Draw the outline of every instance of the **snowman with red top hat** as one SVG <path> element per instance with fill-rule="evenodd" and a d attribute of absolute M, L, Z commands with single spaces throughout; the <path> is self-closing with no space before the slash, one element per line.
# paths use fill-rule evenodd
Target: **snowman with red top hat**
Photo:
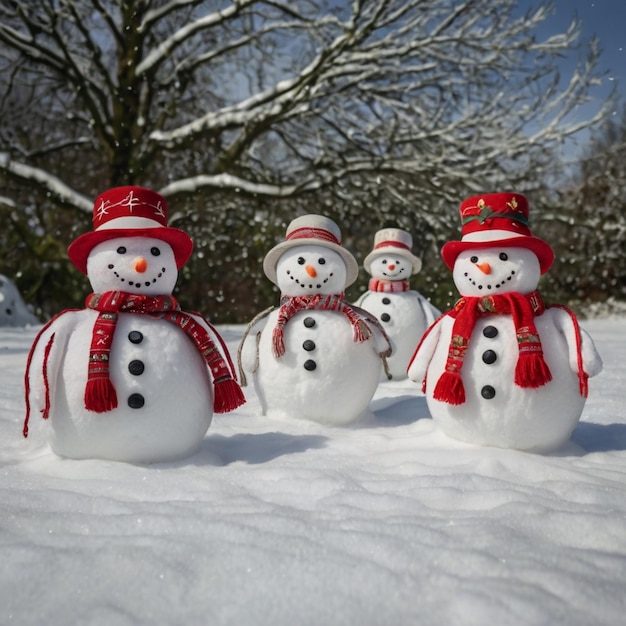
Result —
<path fill-rule="evenodd" d="M 355 303 L 375 315 L 388 335 L 392 346 L 392 353 L 388 360 L 389 371 L 393 380 L 407 379 L 407 367 L 416 346 L 426 330 L 441 313 L 418 292 L 410 288 L 410 276 L 418 273 L 422 266 L 421 260 L 412 253 L 412 237 L 410 233 L 398 228 L 384 228 L 375 233 L 373 250 L 367 255 L 363 262 L 363 267 L 371 276 L 367 289 Z"/>
<path fill-rule="evenodd" d="M 88 278 L 94 292 L 87 297 L 85 309 L 62 312 L 45 325 L 34 342 L 29 355 L 25 379 L 27 413 L 23 432 L 27 436 L 31 411 L 41 412 L 50 425 L 50 445 L 58 455 L 73 458 L 99 458 L 139 463 L 160 462 L 182 458 L 197 451 L 215 413 L 232 410 L 244 402 L 227 349 L 217 332 L 201 315 L 183 312 L 172 294 L 179 271 L 192 253 L 193 244 L 186 232 L 167 226 L 167 200 L 154 191 L 129 185 L 108 190 L 94 201 L 93 231 L 78 237 L 67 249 L 71 261 Z"/>
<path fill-rule="evenodd" d="M 387 336 L 374 316 L 344 300 L 344 290 L 358 277 L 358 265 L 352 254 L 341 245 L 341 233 L 334 221 L 319 215 L 304 215 L 293 220 L 288 226 L 285 239 L 270 250 L 264 259 L 263 267 L 266 275 L 281 290 L 280 306 L 262 313 L 250 323 L 239 347 L 239 361 L 243 382 L 246 373 L 251 374 L 264 414 L 278 417 L 297 418 L 337 425 L 349 423 L 369 415 L 369 403 L 378 385 L 385 358 L 391 350 Z"/>
<path fill-rule="evenodd" d="M 449 436 L 472 443 L 539 452 L 556 450 L 567 441 L 580 418 L 588 392 L 588 378 L 601 372 L 602 363 L 591 338 L 579 325 L 573 313 L 562 306 L 545 306 L 537 288 L 540 277 L 553 264 L 554 254 L 549 244 L 531 234 L 527 198 L 517 193 L 497 193 L 470 197 L 461 204 L 462 239 L 444 244 L 441 257 L 453 273 L 453 280 L 461 296 L 454 308 L 439 318 L 425 334 L 413 357 L 408 370 L 409 378 L 422 383 L 432 417 Z"/>

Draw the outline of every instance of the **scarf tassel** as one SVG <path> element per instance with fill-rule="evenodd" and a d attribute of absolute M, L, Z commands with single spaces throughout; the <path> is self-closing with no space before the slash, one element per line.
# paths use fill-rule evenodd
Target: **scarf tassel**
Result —
<path fill-rule="evenodd" d="M 515 370 L 514 381 L 517 386 L 524 388 L 537 388 L 546 384 L 552 380 L 552 376 L 549 368 L 541 354 L 525 353 L 520 353 Z"/>
<path fill-rule="evenodd" d="M 214 402 L 213 409 L 215 413 L 226 413 L 234 410 L 245 403 L 245 397 L 238 383 L 231 378 L 228 378 L 220 381 L 214 381 Z"/>
<path fill-rule="evenodd" d="M 463 382 L 460 373 L 456 372 L 445 371 L 439 378 L 433 391 L 433 395 L 434 399 L 454 405 L 461 405 L 466 401 Z"/>
<path fill-rule="evenodd" d="M 272 338 L 273 352 L 275 357 L 278 358 L 284 355 L 286 351 L 284 340 L 283 328 L 282 325 L 277 325 L 273 331 Z"/>
<path fill-rule="evenodd" d="M 96 378 L 98 379 L 88 380 L 85 389 L 84 400 L 86 409 L 98 413 L 103 413 L 117 408 L 118 404 L 117 395 L 114 386 L 109 378 Z"/>
<path fill-rule="evenodd" d="M 353 340 L 356 342 L 363 342 L 367 340 L 371 337 L 372 333 L 370 329 L 365 321 L 360 318 L 353 326 Z"/>

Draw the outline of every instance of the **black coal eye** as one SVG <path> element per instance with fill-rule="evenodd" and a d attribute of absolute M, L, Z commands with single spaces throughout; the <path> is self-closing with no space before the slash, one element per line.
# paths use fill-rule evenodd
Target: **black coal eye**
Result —
<path fill-rule="evenodd" d="M 319 258 L 318 262 L 320 265 L 324 265 L 326 262 L 325 258 L 321 257 L 323 258 Z"/>
<path fill-rule="evenodd" d="M 158 257 L 161 253 L 159 248 L 157 247 L 152 247 L 151 250 L 151 254 L 156 257 L 157 255 Z"/>
<path fill-rule="evenodd" d="M 479 259 L 478 258 L 477 256 L 472 256 L 470 259 L 471 262 L 473 263 L 477 263 Z"/>
<path fill-rule="evenodd" d="M 385 258 L 383 261 L 382 259 L 382 264 L 387 264 L 387 260 Z"/>
<path fill-rule="evenodd" d="M 303 257 L 299 257 L 297 260 L 298 264 L 303 265 L 305 263 L 305 259 Z"/>
<path fill-rule="evenodd" d="M 506 253 L 502 252 L 499 255 L 499 259 L 503 261 L 507 261 L 508 260 L 508 256 Z"/>
<path fill-rule="evenodd" d="M 126 247 L 122 246 L 121 246 L 117 248 L 117 253 L 120 254 L 125 254 L 127 251 Z"/>

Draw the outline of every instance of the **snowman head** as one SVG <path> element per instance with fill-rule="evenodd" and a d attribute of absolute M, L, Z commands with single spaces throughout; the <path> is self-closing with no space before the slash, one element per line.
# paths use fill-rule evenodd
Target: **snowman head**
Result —
<path fill-rule="evenodd" d="M 369 264 L 369 272 L 373 278 L 392 281 L 407 280 L 412 272 L 412 265 L 409 260 L 401 256 L 388 253 L 384 253 L 374 257 Z"/>
<path fill-rule="evenodd" d="M 327 272 L 321 271 L 321 275 L 328 277 L 328 281 L 320 283 L 319 289 L 324 291 L 316 291 L 319 281 L 307 282 L 313 286 L 308 293 L 328 293 L 337 294 L 342 292 L 358 278 L 358 265 L 352 254 L 341 245 L 341 232 L 333 220 L 320 215 L 310 214 L 296 218 L 289 224 L 284 241 L 278 244 L 268 252 L 263 261 L 263 268 L 266 275 L 272 282 L 280 287 L 283 295 L 290 295 L 282 290 L 287 284 L 291 285 L 291 279 L 283 284 L 279 283 L 279 275 L 278 266 L 279 262 L 290 263 L 289 259 L 295 258 L 295 266 L 306 265 L 315 268 L 313 256 L 317 255 L 324 262 L 319 264 L 322 271 L 324 265 L 332 264 L 334 273 L 332 282 Z M 343 283 L 332 291 L 328 291 L 330 284 L 335 285 L 339 282 L 338 277 L 343 271 Z M 297 260 L 300 256 L 305 260 L 301 265 Z M 337 257 L 341 260 L 341 265 L 337 261 Z M 311 247 L 317 251 L 311 252 Z M 281 282 L 286 277 L 282 276 Z M 297 293 L 302 296 L 302 291 Z"/>
<path fill-rule="evenodd" d="M 176 261 L 173 249 L 168 243 L 160 239 L 149 237 L 120 237 L 101 242 L 90 251 L 87 261 L 87 276 L 95 293 L 102 293 L 108 291 L 121 291 L 152 296 L 171 294 L 176 283 L 178 274 Z"/>
<path fill-rule="evenodd" d="M 453 280 L 461 296 L 469 297 L 494 295 L 513 292 L 528 294 L 536 289 L 541 275 L 539 259 L 534 252 L 525 247 L 498 247 L 471 249 L 460 252 L 456 258 L 453 270 Z"/>
<path fill-rule="evenodd" d="M 384 228 L 375 233 L 373 250 L 366 256 L 363 262 L 364 269 L 374 278 L 382 280 L 403 280 L 408 279 L 410 275 L 418 273 L 422 266 L 422 261 L 411 252 L 412 244 L 412 237 L 410 233 L 398 228 Z"/>
<path fill-rule="evenodd" d="M 346 284 L 347 270 L 345 262 L 338 252 L 326 247 L 308 244 L 292 248 L 284 252 L 278 261 L 276 268 L 277 283 L 282 295 L 291 296 L 312 295 L 316 294 L 333 295 L 342 293 Z"/>

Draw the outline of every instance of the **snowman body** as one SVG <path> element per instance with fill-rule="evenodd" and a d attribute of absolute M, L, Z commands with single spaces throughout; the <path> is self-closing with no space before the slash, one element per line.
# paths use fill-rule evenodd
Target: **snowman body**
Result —
<path fill-rule="evenodd" d="M 64 312 L 44 328 L 33 347 L 31 356 L 29 400 L 34 412 L 49 403 L 48 411 L 51 448 L 59 455 L 71 458 L 98 458 L 139 463 L 163 462 L 185 457 L 197 451 L 211 422 L 213 411 L 213 392 L 209 370 L 194 343 L 182 330 L 166 320 L 145 314 L 119 312 L 108 359 L 110 380 L 116 391 L 117 407 L 99 413 L 84 406 L 91 345 L 98 312 L 91 309 Z M 171 294 L 177 279 L 177 267 L 172 249 L 165 241 L 148 237 L 123 237 L 105 241 L 92 248 L 87 263 L 87 274 L 95 293 L 115 291 L 151 296 Z M 213 331 L 200 316 L 192 316 L 212 336 Z M 220 345 L 218 337 L 214 336 L 216 345 Z"/>
<path fill-rule="evenodd" d="M 543 453 L 558 449 L 567 441 L 580 418 L 586 399 L 581 393 L 578 371 L 580 358 L 587 374 L 592 377 L 601 370 L 601 361 L 591 338 L 581 328 L 579 336 L 572 315 L 560 308 L 549 308 L 533 319 L 541 343 L 544 359 L 551 373 L 551 380 L 536 388 L 520 387 L 514 381 L 518 352 L 517 332 L 510 314 L 490 314 L 477 320 L 471 333 L 460 373 L 465 391 L 465 401 L 459 405 L 435 399 L 434 388 L 445 370 L 453 334 L 454 319 L 446 315 L 430 328 L 416 352 L 409 367 L 409 377 L 417 382 L 426 381 L 425 392 L 430 413 L 445 433 L 454 438 L 471 443 Z M 522 248 L 498 248 L 462 252 L 455 262 L 453 274 L 455 283 L 462 296 L 470 297 L 512 291 L 527 294 L 535 290 L 539 279 L 539 264 L 533 252 Z"/>
<path fill-rule="evenodd" d="M 295 313 L 283 327 L 284 354 L 278 356 L 275 352 L 275 329 L 279 321 L 280 309 L 275 309 L 261 322 L 251 327 L 240 348 L 240 364 L 244 370 L 253 374 L 255 390 L 260 400 L 263 414 L 271 416 L 306 419 L 326 424 L 345 425 L 369 414 L 369 404 L 379 383 L 382 367 L 380 354 L 389 351 L 389 343 L 384 333 L 371 318 L 366 322 L 370 335 L 363 341 L 354 341 L 354 326 L 340 310 L 301 310 Z M 314 245 L 302 245 L 284 252 L 277 264 L 277 280 L 282 296 L 328 296 L 341 293 L 345 286 L 346 269 L 340 256 L 332 250 Z M 364 320 L 369 316 L 361 310 L 356 316 Z"/>
<path fill-rule="evenodd" d="M 421 269 L 421 261 L 410 252 L 412 241 L 410 234 L 399 229 L 390 228 L 377 231 L 374 250 L 365 258 L 364 267 L 371 276 L 367 291 L 357 300 L 357 304 L 376 317 L 389 337 L 392 352 L 388 360 L 388 371 L 394 381 L 406 379 L 408 365 L 415 348 L 426 330 L 440 314 L 421 294 L 409 288 L 409 277 Z"/>
<path fill-rule="evenodd" d="M 272 352 L 272 334 L 278 315 L 277 309 L 268 316 L 267 323 L 260 337 L 258 370 L 255 382 L 257 394 L 261 401 L 264 414 L 309 419 L 317 422 L 340 425 L 349 423 L 366 414 L 371 399 L 377 387 L 381 373 L 381 361 L 371 340 L 360 342 L 353 341 L 351 325 L 341 314 L 329 311 L 305 311 L 297 313 L 286 326 L 284 337 L 286 353 L 277 359 Z"/>
<path fill-rule="evenodd" d="M 138 463 L 175 460 L 196 452 L 212 420 L 212 387 L 207 368 L 193 343 L 179 330 L 166 321 L 128 313 L 119 315 L 111 349 L 110 376 L 117 393 L 118 407 L 102 414 L 86 410 L 84 400 L 90 344 L 97 313 L 89 309 L 65 314 L 48 331 L 56 334 L 49 359 L 52 388 L 50 420 L 50 446 L 57 455 L 72 458 L 100 458 Z M 44 336 L 42 346 L 47 343 Z"/>
<path fill-rule="evenodd" d="M 356 303 L 376 317 L 380 322 L 390 341 L 392 352 L 387 360 L 388 368 L 393 380 L 399 380 L 406 379 L 408 365 L 417 345 L 427 328 L 434 322 L 439 313 L 423 296 L 416 291 L 412 290 L 401 292 L 383 292 L 367 290 Z"/>

